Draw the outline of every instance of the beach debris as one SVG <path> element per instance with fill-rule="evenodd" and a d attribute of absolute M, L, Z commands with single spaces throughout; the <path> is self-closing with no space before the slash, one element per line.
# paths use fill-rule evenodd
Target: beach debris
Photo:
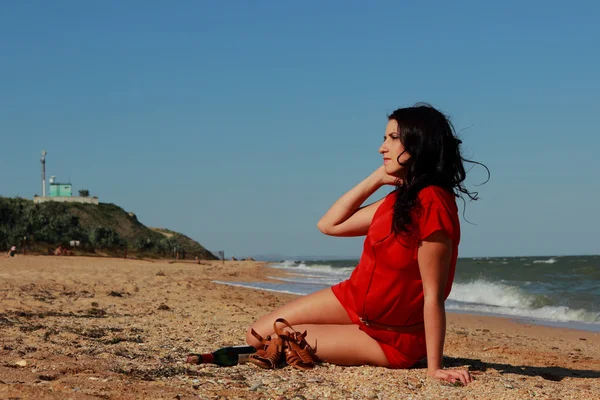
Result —
<path fill-rule="evenodd" d="M 91 317 L 99 317 L 97 318 L 103 317 L 107 314 L 105 310 L 98 308 L 92 308 L 87 310 L 87 315 Z"/>
<path fill-rule="evenodd" d="M 15 321 L 12 320 L 4 316 L 4 314 L 0 314 L 0 327 L 9 327 L 15 325 Z"/>
<path fill-rule="evenodd" d="M 114 291 L 110 291 L 108 295 L 110 296 L 117 297 L 123 297 L 123 294 L 119 292 Z"/>
<path fill-rule="evenodd" d="M 22 332 L 30 332 L 42 329 L 46 328 L 45 327 L 45 326 L 41 324 L 35 324 L 33 325 L 24 325 L 19 327 L 19 330 Z"/>
<path fill-rule="evenodd" d="M 158 310 L 161 310 L 168 311 L 172 309 L 168 306 L 164 304 L 162 304 L 158 306 Z"/>
<path fill-rule="evenodd" d="M 15 365 L 19 366 L 20 367 L 26 367 L 28 364 L 29 363 L 25 360 L 20 360 L 16 362 L 15 361 Z"/>

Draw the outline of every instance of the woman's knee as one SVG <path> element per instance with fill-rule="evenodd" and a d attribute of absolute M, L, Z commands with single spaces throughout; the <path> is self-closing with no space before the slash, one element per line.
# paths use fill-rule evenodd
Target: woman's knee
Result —
<path fill-rule="evenodd" d="M 256 348 L 262 348 L 263 344 L 259 338 L 259 337 L 265 339 L 273 332 L 267 332 L 261 328 L 263 320 L 268 317 L 263 315 L 263 317 L 253 322 L 251 326 L 246 329 L 245 336 L 247 344 L 252 346 Z"/>
<path fill-rule="evenodd" d="M 256 347 L 260 345 L 260 343 L 252 334 L 253 327 L 251 325 L 246 331 L 245 335 L 246 341 L 247 344 L 256 348 Z"/>

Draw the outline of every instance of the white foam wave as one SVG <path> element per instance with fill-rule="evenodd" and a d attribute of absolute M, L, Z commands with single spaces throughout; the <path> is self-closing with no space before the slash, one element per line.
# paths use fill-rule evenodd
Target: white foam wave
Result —
<path fill-rule="evenodd" d="M 544 260 L 534 260 L 533 263 L 536 264 L 542 263 L 547 264 L 553 264 L 557 262 L 557 259 L 553 257 L 552 258 Z"/>
<path fill-rule="evenodd" d="M 311 277 L 302 275 L 302 277 L 291 277 L 293 278 L 286 277 L 282 277 L 268 276 L 269 279 L 277 280 L 285 282 L 305 284 L 314 284 L 327 286 L 331 286 L 336 284 L 344 280 L 337 277 L 311 276 Z"/>
<path fill-rule="evenodd" d="M 482 280 L 478 280 L 467 283 L 454 283 L 449 299 L 466 303 L 485 304 L 485 305 L 515 307 L 530 307 L 535 299 L 533 295 L 528 295 L 518 288 L 500 283 L 494 283 Z"/>
<path fill-rule="evenodd" d="M 256 290 L 259 290 L 271 292 L 291 294 L 298 295 L 305 295 L 309 294 L 308 292 L 294 291 L 285 290 L 279 289 L 266 288 L 256 284 L 236 283 L 220 281 L 215 280 L 211 282 L 213 283 L 225 285 L 244 288 Z"/>
<path fill-rule="evenodd" d="M 488 313 L 502 315 L 536 318 L 537 319 L 563 322 L 572 321 L 595 323 L 600 323 L 600 313 L 593 312 L 583 309 L 574 309 L 564 306 L 535 306 L 540 299 L 534 295 L 527 293 L 516 287 L 500 283 L 494 283 L 482 280 L 478 280 L 467 283 L 455 283 L 446 305 L 448 310 L 457 310 Z"/>
<path fill-rule="evenodd" d="M 445 309 L 450 310 L 466 311 L 498 315 L 534 318 L 540 320 L 545 320 L 561 322 L 582 322 L 596 324 L 600 324 L 600 313 L 595 313 L 580 309 L 571 309 L 567 307 L 559 307 L 549 306 L 533 309 L 489 306 L 464 303 L 448 303 Z"/>
<path fill-rule="evenodd" d="M 335 268 L 330 265 L 326 264 L 308 264 L 308 265 L 303 262 L 287 261 L 283 261 L 285 262 L 271 264 L 271 267 L 280 269 L 284 269 L 294 271 L 317 273 L 319 272 L 334 275 L 349 276 L 354 268 L 352 267 L 339 268 Z"/>
<path fill-rule="evenodd" d="M 282 268 L 288 268 L 295 267 L 298 263 L 298 262 L 290 260 L 288 260 L 278 263 L 273 263 L 272 265 L 273 267 Z"/>

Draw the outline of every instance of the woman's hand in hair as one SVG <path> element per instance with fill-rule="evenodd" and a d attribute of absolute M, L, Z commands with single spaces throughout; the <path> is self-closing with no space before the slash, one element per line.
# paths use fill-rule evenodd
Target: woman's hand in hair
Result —
<path fill-rule="evenodd" d="M 388 185 L 398 186 L 403 184 L 403 180 L 401 178 L 391 175 L 387 173 L 384 164 L 377 169 L 374 173 L 379 179 L 381 186 Z"/>

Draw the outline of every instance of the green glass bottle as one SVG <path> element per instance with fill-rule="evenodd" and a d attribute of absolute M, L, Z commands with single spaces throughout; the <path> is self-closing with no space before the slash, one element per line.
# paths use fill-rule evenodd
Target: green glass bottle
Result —
<path fill-rule="evenodd" d="M 232 366 L 246 362 L 247 362 L 250 355 L 256 352 L 255 348 L 251 346 L 232 346 L 219 349 L 211 353 L 203 354 L 188 354 L 186 362 L 193 364 L 211 363 L 223 367 Z"/>

